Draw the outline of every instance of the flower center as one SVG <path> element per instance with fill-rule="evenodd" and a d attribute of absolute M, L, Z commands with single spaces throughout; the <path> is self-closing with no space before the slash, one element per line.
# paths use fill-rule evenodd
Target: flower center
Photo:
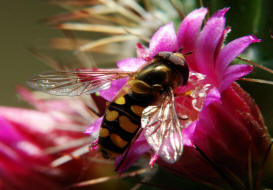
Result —
<path fill-rule="evenodd" d="M 185 126 L 187 126 L 198 118 L 203 106 L 204 101 L 208 93 L 212 88 L 213 87 L 206 79 L 205 75 L 195 72 L 190 72 L 189 75 L 189 79 L 187 85 L 182 87 L 178 88 L 175 93 L 176 95 L 175 100 L 177 113 L 179 118 L 180 118 L 180 123 Z"/>

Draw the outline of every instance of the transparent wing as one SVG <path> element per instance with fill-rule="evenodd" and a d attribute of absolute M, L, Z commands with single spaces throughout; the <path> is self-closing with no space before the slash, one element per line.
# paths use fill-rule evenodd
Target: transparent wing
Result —
<path fill-rule="evenodd" d="M 130 76 L 134 73 L 130 72 L 125 72 L 117 70 L 112 70 L 108 70 L 90 71 L 86 70 L 72 71 L 53 71 L 41 73 L 34 75 L 31 79 L 26 82 L 30 87 L 53 95 L 70 96 L 75 96 L 84 94 L 88 94 L 96 92 L 100 90 L 109 88 L 112 81 L 115 80 Z"/>
<path fill-rule="evenodd" d="M 161 105 L 155 106 L 149 106 L 143 111 L 142 116 L 141 123 L 144 130 L 144 134 L 147 141 L 154 150 L 159 156 L 160 158 L 169 163 L 174 163 L 181 157 L 183 150 L 183 145 L 182 130 L 184 126 L 181 126 L 176 111 L 174 103 L 174 96 L 171 90 L 162 100 Z"/>

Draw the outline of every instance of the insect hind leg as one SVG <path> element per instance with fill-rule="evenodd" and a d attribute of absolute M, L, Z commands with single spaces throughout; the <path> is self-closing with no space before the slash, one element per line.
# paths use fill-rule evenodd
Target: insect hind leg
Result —
<path fill-rule="evenodd" d="M 135 136 L 128 146 L 127 148 L 123 154 L 121 160 L 117 166 L 116 165 L 115 171 L 117 172 L 119 171 L 127 156 L 129 152 L 130 148 L 140 135 L 143 130 L 144 129 L 140 128 Z"/>

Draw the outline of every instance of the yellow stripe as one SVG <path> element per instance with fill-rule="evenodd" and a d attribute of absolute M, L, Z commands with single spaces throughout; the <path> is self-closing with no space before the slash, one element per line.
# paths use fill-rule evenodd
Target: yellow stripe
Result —
<path fill-rule="evenodd" d="M 119 113 L 117 111 L 113 110 L 114 111 L 107 110 L 106 112 L 106 116 L 105 116 L 107 121 L 112 121 L 116 120 L 119 115 Z"/>
<path fill-rule="evenodd" d="M 122 96 L 120 97 L 114 101 L 115 103 L 120 105 L 124 105 L 126 101 L 125 100 L 124 96 Z"/>
<path fill-rule="evenodd" d="M 99 132 L 99 136 L 102 137 L 107 137 L 109 134 L 109 130 L 105 128 L 103 128 L 101 127 Z"/>
<path fill-rule="evenodd" d="M 142 113 L 144 109 L 145 108 L 137 105 L 133 105 L 129 108 L 133 111 L 132 112 L 141 117 L 142 115 Z"/>
<path fill-rule="evenodd" d="M 111 134 L 110 137 L 111 140 L 113 144 L 114 144 L 120 148 L 124 148 L 128 143 L 128 141 L 123 140 L 119 135 L 115 134 Z"/>
<path fill-rule="evenodd" d="M 139 128 L 138 125 L 135 124 L 131 122 L 129 118 L 126 116 L 123 115 L 119 117 L 119 124 L 122 129 L 130 133 L 135 133 L 138 129 Z"/>

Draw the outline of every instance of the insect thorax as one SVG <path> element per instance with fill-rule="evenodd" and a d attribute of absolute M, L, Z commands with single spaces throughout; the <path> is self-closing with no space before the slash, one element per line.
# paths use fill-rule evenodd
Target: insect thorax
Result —
<path fill-rule="evenodd" d="M 146 66 L 139 71 L 135 77 L 135 80 L 138 80 L 143 82 L 147 84 L 151 89 L 151 91 L 156 92 L 157 90 L 160 94 L 165 91 L 171 88 L 176 88 L 183 83 L 183 76 L 181 73 L 174 64 L 167 60 L 161 59 L 163 60 L 156 59 L 154 62 Z M 146 93 L 151 95 L 151 92 Z M 131 89 L 134 91 L 134 88 Z"/>

